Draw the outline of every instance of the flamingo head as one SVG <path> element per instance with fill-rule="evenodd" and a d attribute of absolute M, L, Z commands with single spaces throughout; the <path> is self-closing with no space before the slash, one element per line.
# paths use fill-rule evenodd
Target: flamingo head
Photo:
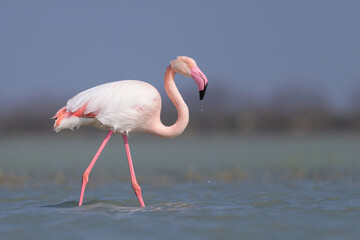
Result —
<path fill-rule="evenodd" d="M 196 63 L 192 58 L 184 56 L 179 56 L 174 60 L 170 62 L 170 63 L 172 70 L 176 72 L 185 76 L 193 78 L 198 87 L 199 92 L 200 96 L 200 100 L 202 100 L 205 94 L 207 88 L 208 82 L 207 78 L 204 73 L 200 70 Z"/>

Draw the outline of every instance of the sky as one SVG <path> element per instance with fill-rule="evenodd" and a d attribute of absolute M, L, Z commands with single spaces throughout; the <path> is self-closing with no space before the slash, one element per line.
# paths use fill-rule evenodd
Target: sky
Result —
<path fill-rule="evenodd" d="M 7 110 L 37 98 L 45 99 L 64 99 L 64 105 L 68 98 L 83 90 L 105 82 L 127 79 L 138 79 L 148 82 L 156 87 L 164 95 L 163 78 L 165 70 L 170 60 L 182 55 L 193 57 L 202 71 L 208 76 L 210 93 L 217 95 L 216 88 L 223 88 L 233 96 L 246 93 L 264 99 L 285 86 L 308 86 L 321 91 L 335 108 L 342 109 L 348 107 L 350 95 L 353 89 L 360 88 L 360 1 L 305 0 L 243 1 L 236 0 L 130 1 L 101 0 L 75 1 L 32 0 L 34 1 L 0 0 L 0 111 L 3 115 Z M 196 85 L 182 77 L 178 77 L 177 85 L 181 91 L 193 91 L 197 96 Z M 218 94 L 217 98 L 224 97 Z"/>

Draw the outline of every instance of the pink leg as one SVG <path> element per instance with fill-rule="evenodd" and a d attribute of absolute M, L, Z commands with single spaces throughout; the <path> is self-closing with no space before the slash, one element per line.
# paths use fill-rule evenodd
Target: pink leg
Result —
<path fill-rule="evenodd" d="M 129 147 L 128 140 L 126 135 L 123 135 L 123 138 L 126 151 L 128 160 L 129 167 L 131 178 L 132 186 L 135 193 L 138 199 L 141 206 L 141 207 L 145 207 L 145 206 L 141 193 L 141 189 L 138 183 L 137 182 L 136 178 L 132 161 Z"/>
<path fill-rule="evenodd" d="M 109 130 L 106 136 L 97 152 L 91 162 L 87 169 L 85 171 L 82 177 L 81 191 L 80 195 L 79 206 L 82 206 L 83 199 L 86 186 L 89 180 L 89 177 L 88 177 L 94 165 L 102 151 L 113 133 L 113 131 Z"/>

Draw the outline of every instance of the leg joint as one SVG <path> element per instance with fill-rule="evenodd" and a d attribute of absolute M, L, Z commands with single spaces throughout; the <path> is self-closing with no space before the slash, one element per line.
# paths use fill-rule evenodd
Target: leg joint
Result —
<path fill-rule="evenodd" d="M 138 183 L 132 183 L 132 187 L 134 191 L 137 195 L 140 193 L 141 193 L 141 188 Z"/>
<path fill-rule="evenodd" d="M 82 183 L 83 183 L 87 184 L 89 180 L 89 176 L 88 178 L 89 174 L 86 172 L 85 172 L 82 177 Z"/>

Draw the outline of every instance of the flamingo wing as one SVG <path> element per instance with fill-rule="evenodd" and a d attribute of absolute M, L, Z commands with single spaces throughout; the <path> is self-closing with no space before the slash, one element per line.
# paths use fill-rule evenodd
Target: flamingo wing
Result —
<path fill-rule="evenodd" d="M 55 123 L 54 127 L 55 131 L 60 131 L 61 129 L 78 127 L 82 125 L 91 125 L 103 129 L 110 129 L 114 131 L 123 133 L 135 130 L 141 130 L 145 127 L 147 121 L 153 114 L 155 110 L 160 109 L 161 101 L 160 95 L 154 87 L 144 82 L 133 80 L 127 80 L 108 83 L 97 86 L 84 91 L 76 95 L 67 102 L 66 106 L 59 110 L 55 116 Z"/>

